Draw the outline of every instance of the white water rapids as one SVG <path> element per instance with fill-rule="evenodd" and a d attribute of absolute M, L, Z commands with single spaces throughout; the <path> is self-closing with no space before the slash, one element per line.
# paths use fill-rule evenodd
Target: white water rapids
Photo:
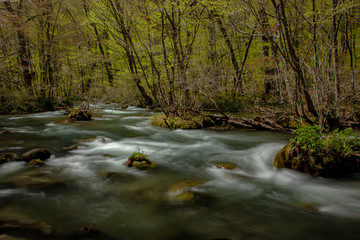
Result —
<path fill-rule="evenodd" d="M 360 174 L 340 179 L 315 178 L 288 170 L 275 170 L 272 165 L 274 156 L 289 141 L 290 134 L 260 131 L 175 130 L 164 129 L 148 126 L 153 111 L 135 108 L 124 110 L 114 110 L 104 105 L 101 116 L 90 122 L 80 122 L 64 124 L 54 122 L 66 118 L 62 111 L 18 116 L 1 116 L 0 151 L 22 153 L 31 148 L 45 147 L 54 153 L 43 168 L 32 169 L 21 162 L 7 163 L 0 166 L 0 196 L 1 208 L 0 219 L 14 219 L 20 221 L 41 221 L 65 232 L 72 232 L 84 226 L 92 225 L 116 239 L 214 239 L 218 238 L 237 239 L 353 239 L 360 238 Z M 199 197 L 192 202 L 171 202 L 168 198 L 171 186 L 183 180 L 200 180 L 201 184 L 189 188 Z M 137 151 L 144 152 L 158 165 L 155 169 L 143 171 L 126 167 L 124 163 L 131 154 Z M 232 170 L 217 168 L 216 163 L 233 163 L 237 167 Z M 64 151 L 62 146 L 80 143 L 78 150 Z M 118 179 L 102 178 L 101 173 L 117 173 Z M 88 136 L 98 136 L 90 141 L 80 139 Z M 29 186 L 28 181 L 39 181 Z M 50 182 L 50 186 L 39 183 Z"/>

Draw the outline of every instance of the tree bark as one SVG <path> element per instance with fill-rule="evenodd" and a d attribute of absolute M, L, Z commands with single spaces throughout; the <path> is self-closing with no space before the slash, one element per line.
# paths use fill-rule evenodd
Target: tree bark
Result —
<path fill-rule="evenodd" d="M 234 49 L 233 48 L 231 41 L 226 29 L 223 24 L 222 20 L 218 15 L 217 17 L 217 23 L 225 41 L 229 51 L 231 59 L 232 64 L 235 71 L 234 85 L 238 86 L 238 90 L 239 89 L 241 93 L 243 90 L 242 82 L 240 78 L 241 73 Z"/>
<path fill-rule="evenodd" d="M 307 108 L 310 113 L 317 117 L 318 115 L 316 110 L 312 99 L 307 87 L 306 78 L 301 65 L 300 60 L 296 53 L 296 52 L 290 32 L 290 27 L 287 20 L 285 10 L 286 6 L 284 0 L 279 0 L 279 5 L 275 0 L 271 0 L 274 7 L 276 9 L 278 21 L 282 28 L 284 33 L 284 41 L 287 46 L 287 48 L 290 59 L 288 60 L 296 75 L 296 76 L 300 82 L 306 103 Z"/>
<path fill-rule="evenodd" d="M 19 45 L 19 56 L 22 75 L 24 86 L 30 92 L 32 85 L 33 79 L 33 75 L 30 70 L 31 57 L 31 53 L 29 49 L 29 41 L 23 29 L 24 26 L 21 26 L 22 23 L 14 21 L 14 23 L 17 29 L 17 34 Z M 18 1 L 18 6 L 16 12 L 12 6 L 10 1 L 5 1 L 4 3 L 7 9 L 10 13 L 18 15 L 19 19 L 21 18 L 20 14 L 21 10 L 23 7 L 23 1 Z"/>
<path fill-rule="evenodd" d="M 109 62 L 104 59 L 103 61 L 102 62 L 104 66 L 106 73 L 107 73 L 108 81 L 111 87 L 115 86 L 114 85 L 114 79 L 112 71 L 112 66 L 111 62 Z M 92 23 L 93 29 L 94 27 L 94 32 L 96 37 L 99 49 L 100 52 L 103 57 L 104 58 L 108 57 L 107 56 L 105 52 L 104 48 L 101 42 L 101 38 L 98 32 L 98 30 L 95 23 Z"/>

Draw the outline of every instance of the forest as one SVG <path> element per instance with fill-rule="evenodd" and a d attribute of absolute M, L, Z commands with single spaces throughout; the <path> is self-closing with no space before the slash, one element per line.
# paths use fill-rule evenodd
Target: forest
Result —
<path fill-rule="evenodd" d="M 360 239 L 360 0 L 0 0 L 0 239 L 56 240 L 91 239 L 113 240 L 118 239 L 198 240 L 273 239 Z"/>
<path fill-rule="evenodd" d="M 169 113 L 187 111 L 215 110 L 221 112 L 255 112 L 259 114 L 270 113 L 277 118 L 292 116 L 324 125 L 326 121 L 332 122 L 357 121 L 360 116 L 359 100 L 360 52 L 360 2 L 353 0 L 207 0 L 80 0 L 9 0 L 0 2 L 0 112 L 8 113 L 35 112 L 70 107 L 76 102 L 97 103 L 119 103 L 125 106 L 134 105 L 151 108 L 158 107 Z"/>

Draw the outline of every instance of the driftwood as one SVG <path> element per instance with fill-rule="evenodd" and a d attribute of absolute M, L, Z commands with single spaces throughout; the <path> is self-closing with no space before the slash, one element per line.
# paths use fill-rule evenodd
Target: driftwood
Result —
<path fill-rule="evenodd" d="M 223 116 L 219 115 L 213 115 L 215 116 L 211 116 L 216 125 L 218 125 L 228 127 L 232 127 L 240 129 L 254 129 L 261 130 L 282 131 L 287 131 L 290 129 L 287 129 L 276 123 L 276 121 L 268 117 L 263 117 L 245 118 L 235 117 L 227 118 Z"/>

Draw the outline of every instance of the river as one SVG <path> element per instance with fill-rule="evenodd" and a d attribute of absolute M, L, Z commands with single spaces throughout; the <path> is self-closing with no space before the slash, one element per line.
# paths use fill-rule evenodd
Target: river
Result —
<path fill-rule="evenodd" d="M 288 170 L 275 170 L 272 165 L 274 156 L 289 141 L 290 134 L 265 131 L 215 130 L 172 130 L 149 126 L 153 111 L 132 107 L 125 110 L 113 109 L 110 105 L 98 106 L 102 115 L 89 122 L 54 123 L 66 118 L 63 111 L 50 112 L 12 116 L 0 116 L 0 151 L 22 153 L 33 148 L 44 147 L 50 150 L 53 154 L 44 167 L 32 168 L 21 162 L 6 163 L 0 166 L 0 220 L 9 219 L 21 222 L 41 222 L 68 235 L 85 226 L 91 226 L 116 239 L 312 239 L 360 239 L 360 174 L 338 179 L 315 178 Z M 139 170 L 124 166 L 128 157 L 137 150 L 146 154 L 158 165 L 155 169 Z M 195 196 L 191 201 L 177 201 L 172 196 L 173 186 L 185 181 L 198 181 L 196 185 L 185 188 Z M 235 164 L 237 168 L 230 170 L 216 167 L 221 162 Z M 65 151 L 62 147 L 80 143 L 78 149 Z"/>

